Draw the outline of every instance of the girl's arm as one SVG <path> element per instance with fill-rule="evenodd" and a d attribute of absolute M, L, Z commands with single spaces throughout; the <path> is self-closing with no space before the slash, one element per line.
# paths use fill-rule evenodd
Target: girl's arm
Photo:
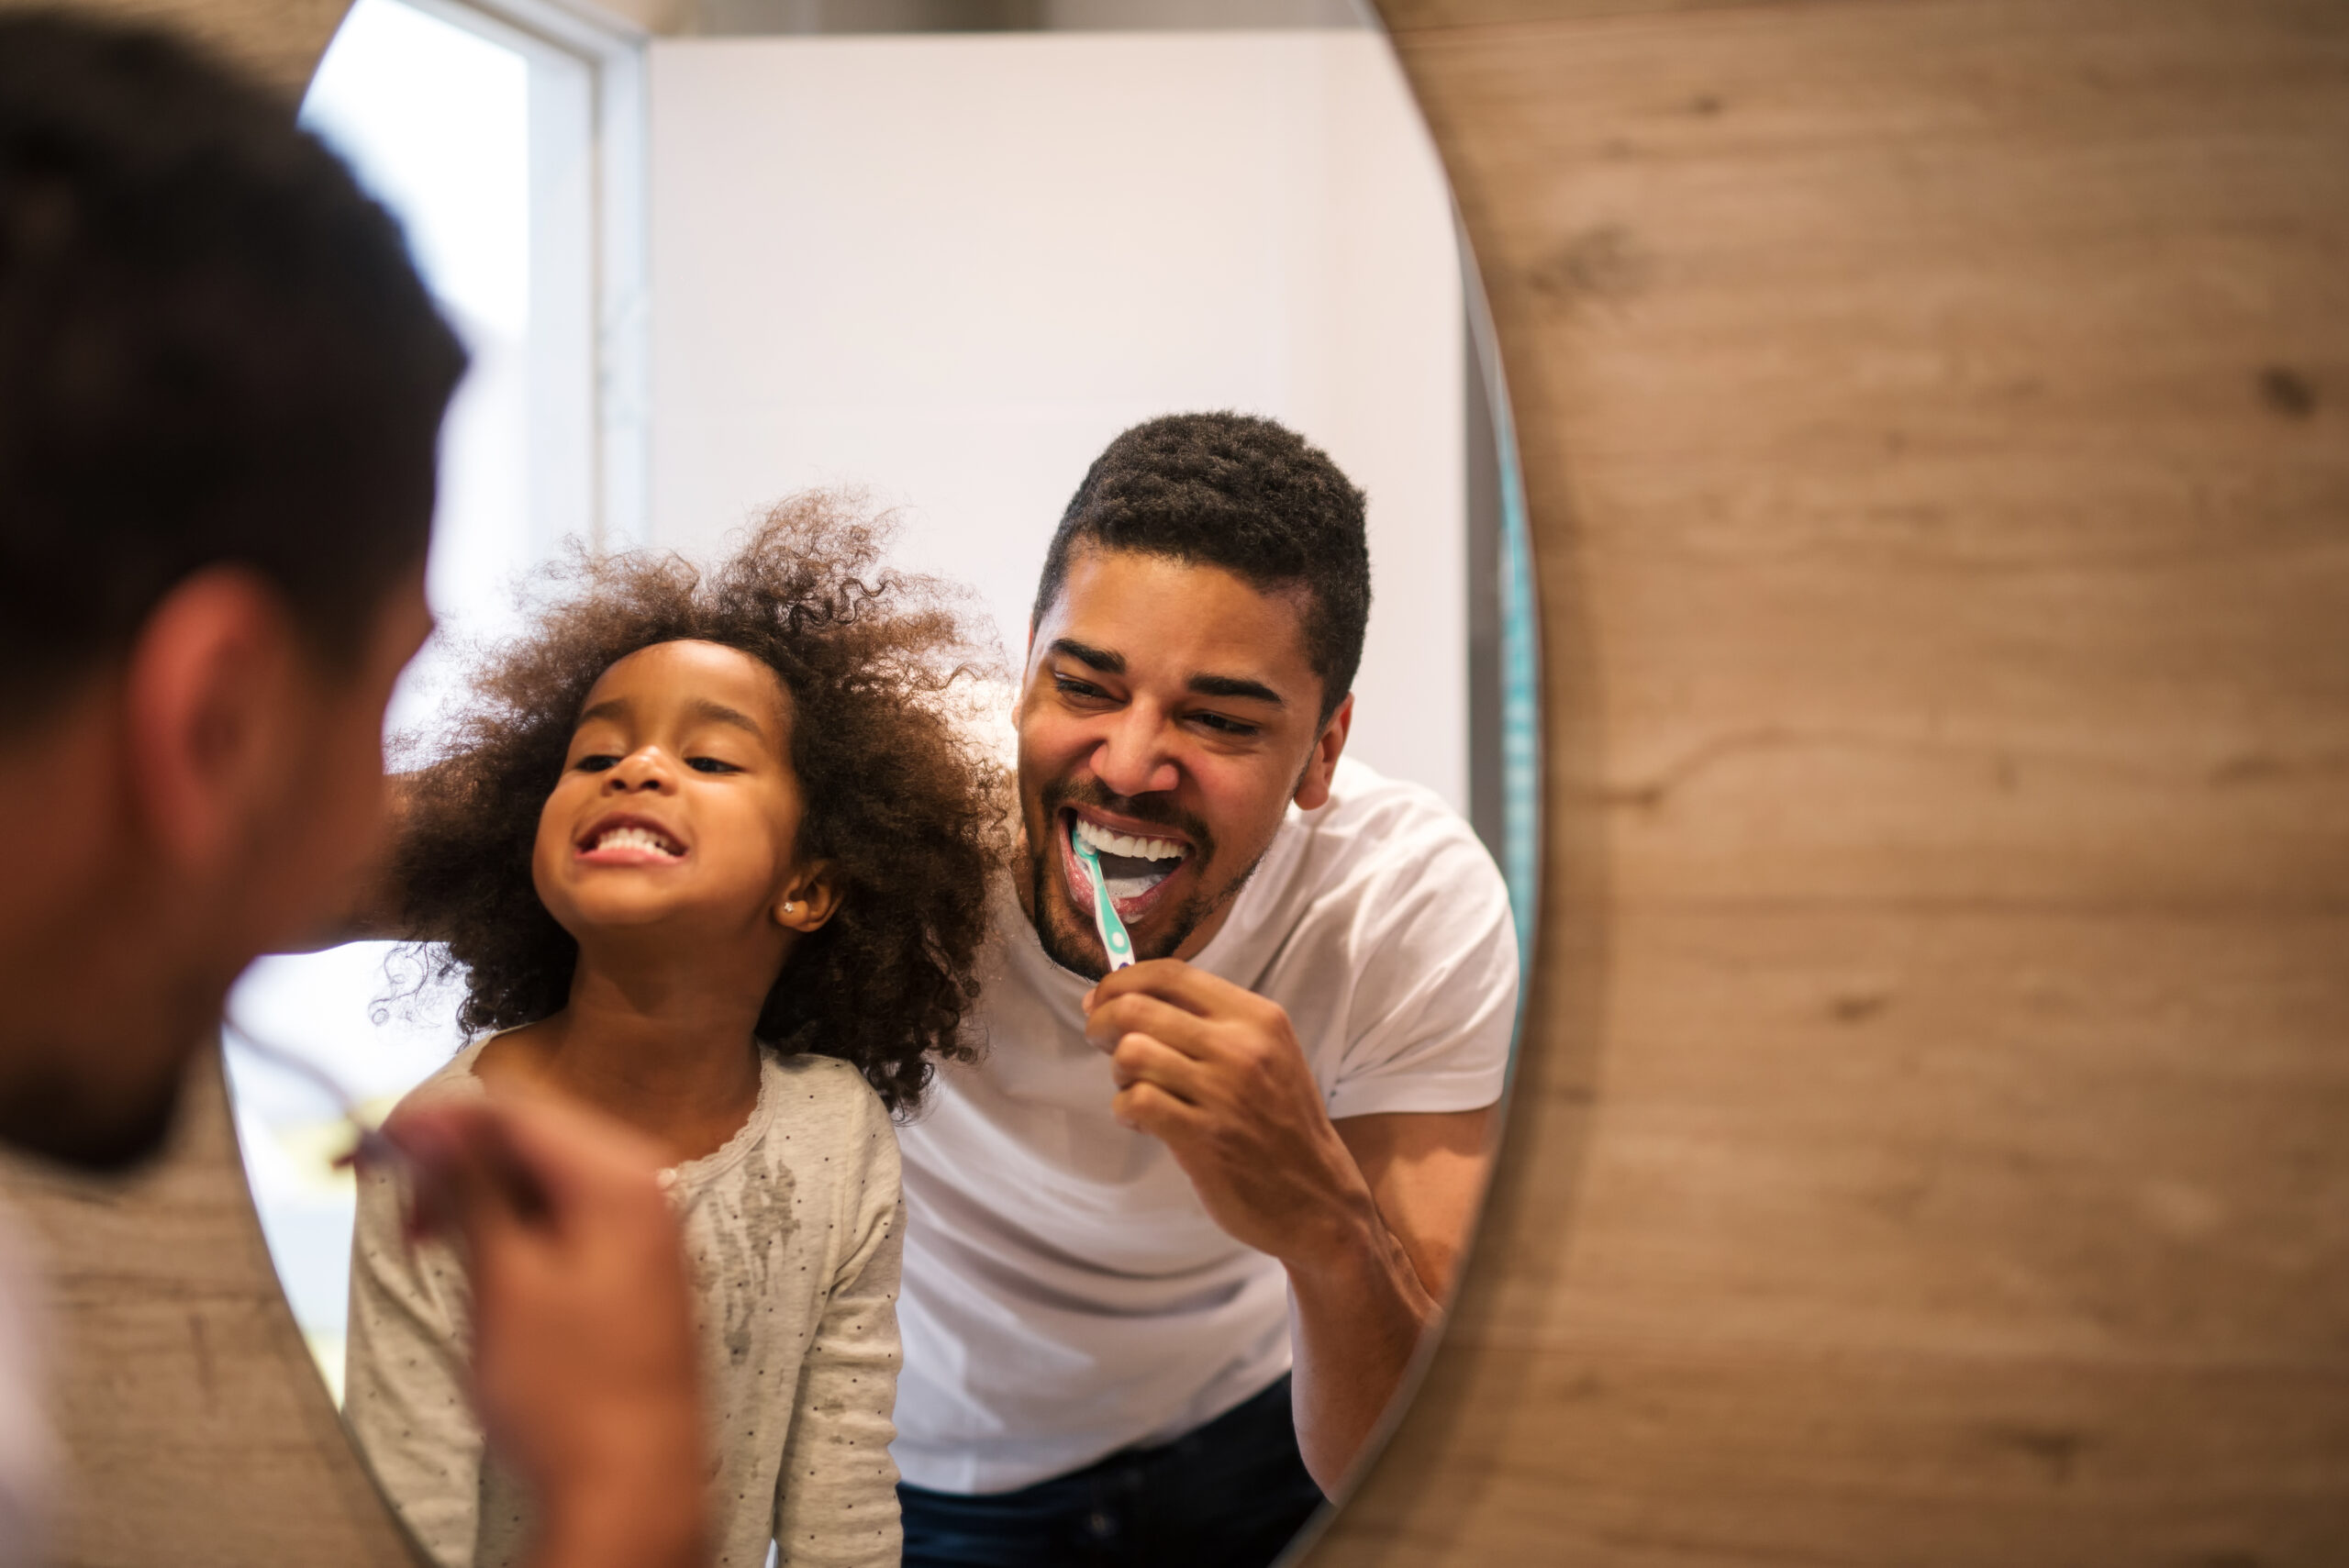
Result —
<path fill-rule="evenodd" d="M 895 1130 L 878 1099 L 866 1091 L 851 1142 L 860 1176 L 843 1181 L 834 1256 L 839 1261 L 821 1318 L 803 1357 L 775 1504 L 774 1532 L 781 1568 L 896 1568 L 901 1540 L 896 1467 L 887 1449 L 895 1435 L 891 1416 L 901 1354 L 895 1311 L 906 1225 Z"/>

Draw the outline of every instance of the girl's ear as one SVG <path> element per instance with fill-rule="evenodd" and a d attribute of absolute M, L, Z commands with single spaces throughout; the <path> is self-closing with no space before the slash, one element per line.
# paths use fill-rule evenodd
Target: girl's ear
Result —
<path fill-rule="evenodd" d="M 839 906 L 841 891 L 831 862 L 820 860 L 800 870 L 786 884 L 774 910 L 774 917 L 779 926 L 804 934 L 811 933 L 828 922 Z"/>

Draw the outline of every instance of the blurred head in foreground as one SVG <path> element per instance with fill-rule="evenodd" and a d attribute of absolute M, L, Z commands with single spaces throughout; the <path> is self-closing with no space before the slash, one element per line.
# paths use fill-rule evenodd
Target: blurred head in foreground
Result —
<path fill-rule="evenodd" d="M 439 424 L 465 358 L 417 279 L 396 226 L 322 146 L 295 128 L 290 105 L 170 36 L 71 16 L 0 15 L 0 797 L 17 829 L 0 928 L 0 1140 L 89 1166 L 121 1165 L 151 1149 L 167 1125 L 184 1065 L 217 1017 L 228 984 L 256 952 L 300 940 L 348 903 L 382 833 L 381 719 L 393 681 L 430 628 L 422 591 Z"/>

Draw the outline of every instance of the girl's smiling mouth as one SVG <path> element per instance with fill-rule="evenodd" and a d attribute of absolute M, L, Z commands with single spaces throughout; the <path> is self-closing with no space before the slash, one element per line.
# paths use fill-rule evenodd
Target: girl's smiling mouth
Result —
<path fill-rule="evenodd" d="M 575 842 L 575 859 L 584 863 L 607 866 L 639 866 L 676 864 L 688 855 L 687 845 L 668 829 L 650 817 L 630 814 L 617 814 L 601 818 Z"/>

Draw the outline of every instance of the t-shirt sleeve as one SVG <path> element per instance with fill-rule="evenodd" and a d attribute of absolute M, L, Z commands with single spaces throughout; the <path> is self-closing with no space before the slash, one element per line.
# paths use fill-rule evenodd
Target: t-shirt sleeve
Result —
<path fill-rule="evenodd" d="M 1354 984 L 1346 1022 L 1348 1042 L 1324 1095 L 1331 1118 L 1395 1112 L 1442 1113 L 1479 1109 L 1497 1103 L 1505 1086 L 1515 1025 L 1519 983 L 1517 938 L 1505 884 L 1488 854 L 1459 818 L 1431 805 L 1399 826 L 1374 868 L 1350 889 L 1344 910 Z"/>
<path fill-rule="evenodd" d="M 462 1269 L 451 1250 L 435 1241 L 410 1246 L 402 1233 L 399 1180 L 380 1166 L 360 1174 L 353 1236 L 346 1365 L 345 1418 L 380 1485 L 434 1560 L 447 1568 L 471 1568 L 476 1558 L 482 1438 L 466 1393 L 468 1327 Z"/>
<path fill-rule="evenodd" d="M 877 1098 L 867 1090 L 845 1155 L 861 1172 L 861 1180 L 844 1183 L 833 1222 L 842 1240 L 833 1250 L 837 1263 L 826 1303 L 803 1357 L 775 1500 L 774 1532 L 780 1568 L 896 1568 L 902 1553 L 896 1468 L 888 1448 L 896 1434 L 891 1418 L 901 1354 L 896 1311 L 906 1224 L 896 1131 Z"/>

